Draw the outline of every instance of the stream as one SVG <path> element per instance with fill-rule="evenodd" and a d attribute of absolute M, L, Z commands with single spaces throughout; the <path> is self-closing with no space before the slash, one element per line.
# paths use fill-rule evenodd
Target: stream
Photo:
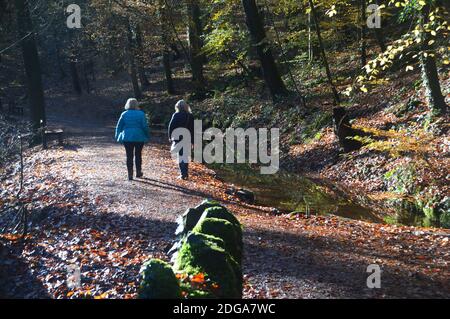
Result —
<path fill-rule="evenodd" d="M 238 188 L 249 190 L 254 193 L 256 204 L 262 206 L 273 207 L 283 212 L 296 212 L 305 214 L 320 215 L 336 215 L 346 218 L 374 222 L 384 222 L 374 212 L 369 209 L 343 198 L 339 198 L 326 192 L 326 188 L 315 183 L 309 179 L 300 175 L 282 172 L 272 175 L 265 175 L 259 174 L 259 171 L 254 171 L 249 169 L 226 166 L 221 165 L 213 168 L 216 173 L 218 178 Z"/>
<path fill-rule="evenodd" d="M 334 215 L 351 219 L 377 223 L 393 223 L 411 226 L 439 227 L 440 225 L 427 222 L 425 216 L 403 209 L 398 209 L 396 216 L 388 216 L 384 218 L 369 208 L 360 205 L 351 201 L 347 198 L 341 197 L 335 194 L 331 194 L 326 188 L 301 175 L 286 172 L 282 172 L 272 175 L 261 175 L 258 170 L 253 170 L 246 166 L 230 165 L 215 165 L 211 167 L 216 173 L 218 178 L 229 184 L 233 184 L 236 189 L 244 189 L 249 190 L 255 194 L 255 204 L 262 206 L 275 208 L 282 212 L 295 212 L 303 214 L 322 215 Z"/>

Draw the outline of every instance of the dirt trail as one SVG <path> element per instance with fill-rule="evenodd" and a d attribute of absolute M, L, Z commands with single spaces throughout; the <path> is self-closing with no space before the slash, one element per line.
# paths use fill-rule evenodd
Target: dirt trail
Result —
<path fill-rule="evenodd" d="M 173 242 L 177 215 L 206 198 L 218 199 L 235 213 L 244 225 L 244 255 L 243 268 L 245 279 L 244 296 L 248 298 L 332 298 L 381 297 L 450 297 L 448 262 L 448 234 L 441 234 L 437 231 L 424 234 L 413 228 L 377 225 L 332 217 L 276 216 L 270 213 L 270 208 L 246 205 L 224 193 L 228 186 L 214 178 L 214 172 L 199 164 L 192 165 L 192 175 L 189 181 L 177 180 L 176 164 L 171 160 L 165 137 L 153 136 L 152 141 L 145 149 L 143 169 L 146 177 L 129 183 L 126 178 L 124 151 L 113 139 L 114 120 L 130 88 L 125 86 L 121 96 L 108 99 L 104 96 L 90 101 L 73 100 L 72 110 L 65 100 L 64 112 L 57 106 L 63 101 L 57 98 L 50 101 L 50 125 L 65 127 L 68 137 L 68 144 L 64 149 L 54 148 L 44 152 L 45 161 L 41 159 L 44 169 L 38 171 L 41 177 L 48 180 L 64 180 L 64 185 L 55 186 L 54 193 L 71 185 L 75 195 L 68 195 L 64 190 L 65 201 L 78 203 L 68 211 L 54 205 L 39 229 L 45 236 L 38 235 L 21 253 L 32 274 L 39 279 L 51 297 L 78 297 L 64 287 L 67 263 L 82 263 L 83 288 L 98 294 L 108 293 L 108 297 L 131 298 L 135 296 L 140 263 L 150 257 L 168 258 L 165 253 Z M 378 263 L 383 269 L 381 289 L 369 289 L 366 284 L 368 264 Z M 95 103 L 95 114 L 89 111 Z"/>
<path fill-rule="evenodd" d="M 107 211 L 128 218 L 143 219 L 149 222 L 145 233 L 149 243 L 157 241 L 156 245 L 162 255 L 172 241 L 176 217 L 188 208 L 196 205 L 206 197 L 218 199 L 237 213 L 245 228 L 245 245 L 244 274 L 247 278 L 246 297 L 309 298 L 369 297 L 446 296 L 445 281 L 435 282 L 432 277 L 423 276 L 414 269 L 414 262 L 408 265 L 408 255 L 400 250 L 398 254 L 390 256 L 389 247 L 385 247 L 370 233 L 378 230 L 373 225 L 330 217 L 313 217 L 309 219 L 290 220 L 284 217 L 272 216 L 266 208 L 248 206 L 230 198 L 224 198 L 226 185 L 214 179 L 213 172 L 198 164 L 194 165 L 191 181 L 178 181 L 176 165 L 171 159 L 165 138 L 154 136 L 152 143 L 145 148 L 143 168 L 146 176 L 131 183 L 127 181 L 123 148 L 112 140 L 113 125 L 94 128 L 85 127 L 67 127 L 70 132 L 80 132 L 71 136 L 71 145 L 75 145 L 76 150 L 64 151 L 62 168 L 74 172 L 73 178 L 82 189 L 93 196 L 98 207 L 104 206 Z M 384 283 L 388 287 L 378 290 L 368 289 L 366 285 L 366 267 L 372 263 L 384 264 Z M 398 237 L 391 242 L 386 239 L 386 246 L 406 245 L 401 240 L 422 240 L 409 233 L 410 238 Z M 359 249 L 353 245 L 360 240 L 367 240 L 370 246 Z M 439 248 L 430 240 L 428 249 Z M 438 253 L 434 262 L 443 263 Z M 384 236 L 390 237 L 388 228 Z M 347 238 L 344 232 L 351 232 Z M 393 263 L 399 268 L 392 267 Z"/>

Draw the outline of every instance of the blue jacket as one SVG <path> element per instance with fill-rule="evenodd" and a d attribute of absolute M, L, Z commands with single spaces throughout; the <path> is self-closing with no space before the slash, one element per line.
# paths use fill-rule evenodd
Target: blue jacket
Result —
<path fill-rule="evenodd" d="M 115 138 L 119 143 L 130 142 L 138 142 L 145 143 L 149 141 L 150 134 L 147 120 L 144 112 L 140 110 L 127 110 L 121 114 L 121 116 L 117 124 L 115 134 Z"/>

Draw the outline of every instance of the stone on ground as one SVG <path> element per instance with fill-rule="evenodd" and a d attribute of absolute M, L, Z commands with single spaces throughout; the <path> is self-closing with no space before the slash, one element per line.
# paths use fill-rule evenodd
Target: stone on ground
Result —
<path fill-rule="evenodd" d="M 235 260 L 239 264 L 241 264 L 242 256 L 242 239 L 241 234 L 237 231 L 240 229 L 228 221 L 224 219 L 214 218 L 205 218 L 200 221 L 194 229 L 194 232 L 196 232 L 213 236 L 222 239 L 225 245 L 225 249 Z"/>
<path fill-rule="evenodd" d="M 171 266 L 167 263 L 158 259 L 151 259 L 143 264 L 140 272 L 142 279 L 139 288 L 139 293 L 138 298 L 143 299 L 177 299 L 181 298 L 181 291 L 180 286 Z"/>
<path fill-rule="evenodd" d="M 223 247 L 221 247 L 223 241 L 218 238 L 214 239 L 207 235 L 193 232 L 188 235 L 178 253 L 174 267 L 177 271 L 181 271 L 190 275 L 195 275 L 202 273 L 218 285 L 216 296 L 219 298 L 242 298 L 242 276 L 240 272 L 240 266 Z"/>

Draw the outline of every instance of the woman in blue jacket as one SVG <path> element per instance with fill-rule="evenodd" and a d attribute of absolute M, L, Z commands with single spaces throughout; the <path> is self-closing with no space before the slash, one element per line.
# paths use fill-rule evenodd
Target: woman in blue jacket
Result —
<path fill-rule="evenodd" d="M 145 113 L 139 109 L 139 102 L 133 98 L 128 100 L 125 106 L 125 110 L 121 115 L 116 127 L 115 136 L 117 142 L 124 144 L 126 152 L 127 161 L 128 177 L 129 181 L 133 180 L 133 161 L 135 157 L 136 171 L 136 177 L 143 177 L 142 166 L 142 151 L 145 143 L 149 142 L 149 128 Z"/>

